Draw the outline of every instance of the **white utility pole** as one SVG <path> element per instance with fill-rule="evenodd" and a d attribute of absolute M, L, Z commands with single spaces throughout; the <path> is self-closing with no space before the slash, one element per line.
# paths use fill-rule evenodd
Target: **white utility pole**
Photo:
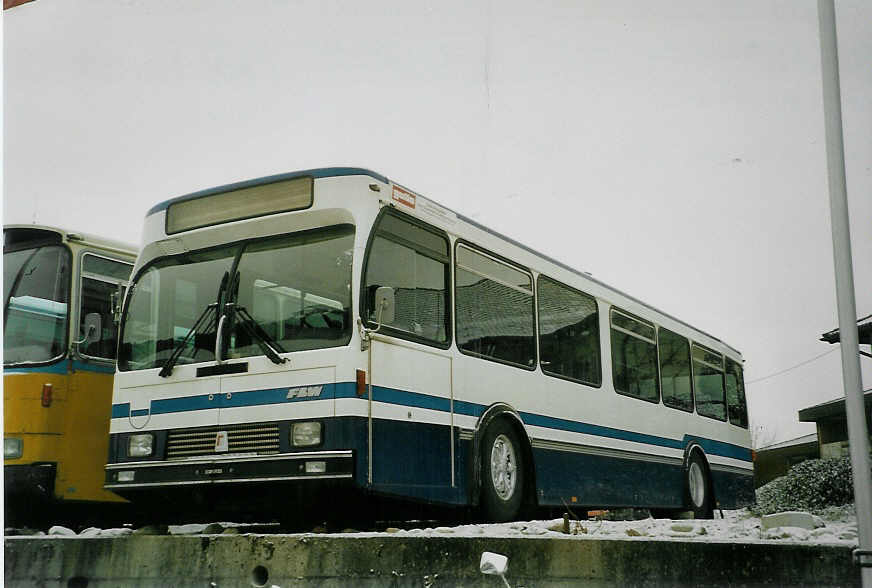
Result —
<path fill-rule="evenodd" d="M 844 156 L 836 26 L 833 0 L 818 0 L 818 9 L 822 65 L 823 97 L 832 237 L 844 389 L 854 487 L 854 493 L 859 536 L 859 547 L 854 554 L 854 562 L 862 566 L 861 576 L 863 588 L 872 588 L 872 482 L 870 478 L 869 435 L 867 430 L 859 360 L 859 349 L 851 250 Z"/>

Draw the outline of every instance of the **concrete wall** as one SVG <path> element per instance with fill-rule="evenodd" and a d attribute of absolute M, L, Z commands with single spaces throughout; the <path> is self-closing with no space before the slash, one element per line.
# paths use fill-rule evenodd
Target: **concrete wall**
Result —
<path fill-rule="evenodd" d="M 507 578 L 512 586 L 541 587 L 575 585 L 584 580 L 586 586 L 624 586 L 641 585 L 674 586 L 708 585 L 755 586 L 769 585 L 860 586 L 859 571 L 851 562 L 850 547 L 765 543 L 743 544 L 682 541 L 610 540 L 570 538 L 491 538 L 293 535 L 133 536 L 118 538 L 78 538 L 6 537 L 4 578 L 7 586 L 83 587 L 108 586 L 269 586 L 504 586 L 498 577 L 481 575 L 477 568 L 482 551 L 494 551 L 510 557 Z"/>

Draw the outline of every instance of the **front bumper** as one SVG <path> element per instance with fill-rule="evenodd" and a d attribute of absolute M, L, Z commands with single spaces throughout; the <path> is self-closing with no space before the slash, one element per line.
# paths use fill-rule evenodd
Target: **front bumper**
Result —
<path fill-rule="evenodd" d="M 38 464 L 4 465 L 4 490 L 7 500 L 14 498 L 23 498 L 49 500 L 54 497 L 54 489 L 56 474 L 56 463 L 39 463 Z"/>
<path fill-rule="evenodd" d="M 339 451 L 321 451 L 290 453 L 271 455 L 216 455 L 169 461 L 146 461 L 111 464 L 107 465 L 104 488 L 122 493 L 128 489 L 141 489 L 165 487 L 243 483 L 278 482 L 301 480 L 351 479 L 354 474 L 353 452 L 349 450 Z"/>

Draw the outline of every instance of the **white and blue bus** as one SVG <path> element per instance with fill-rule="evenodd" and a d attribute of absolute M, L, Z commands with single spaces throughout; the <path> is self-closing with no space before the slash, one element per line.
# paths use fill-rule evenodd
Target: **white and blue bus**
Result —
<path fill-rule="evenodd" d="M 142 247 L 122 315 L 105 486 L 125 497 L 160 508 L 260 511 L 309 509 L 308 498 L 330 496 L 334 505 L 355 494 L 479 508 L 487 520 L 510 521 L 530 507 L 573 505 L 694 511 L 698 517 L 711 516 L 714 506 L 731 507 L 753 501 L 752 464 L 741 354 L 722 341 L 393 182 L 378 173 L 359 168 L 326 168 L 283 174 L 206 190 L 159 203 L 147 213 Z"/>

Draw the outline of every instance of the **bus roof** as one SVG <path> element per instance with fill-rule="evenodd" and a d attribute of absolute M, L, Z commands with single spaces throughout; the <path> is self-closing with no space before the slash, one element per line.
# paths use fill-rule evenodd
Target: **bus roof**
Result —
<path fill-rule="evenodd" d="M 387 185 L 395 185 L 415 194 L 418 193 L 390 180 L 386 176 L 364 168 L 352 167 L 325 167 L 272 175 L 215 187 L 188 194 L 164 201 L 154 206 L 148 211 L 147 216 L 166 210 L 171 204 L 239 189 L 252 187 L 301 177 L 324 178 L 342 176 L 362 175 L 371 177 Z M 670 314 L 663 311 L 595 278 L 590 274 L 574 268 L 547 255 L 543 254 L 520 242 L 485 226 L 472 219 L 439 204 L 463 222 L 498 238 L 541 258 L 546 261 L 582 277 L 689 328 L 701 333 L 729 348 L 740 356 L 740 351 L 718 338 Z"/>
<path fill-rule="evenodd" d="M 62 242 L 73 242 L 82 245 L 91 246 L 114 251 L 135 257 L 137 253 L 138 249 L 135 245 L 112 239 L 107 238 L 90 233 L 86 233 L 53 226 L 30 224 L 7 224 L 3 226 L 4 232 L 8 230 L 22 231 L 49 232 L 58 235 Z"/>

